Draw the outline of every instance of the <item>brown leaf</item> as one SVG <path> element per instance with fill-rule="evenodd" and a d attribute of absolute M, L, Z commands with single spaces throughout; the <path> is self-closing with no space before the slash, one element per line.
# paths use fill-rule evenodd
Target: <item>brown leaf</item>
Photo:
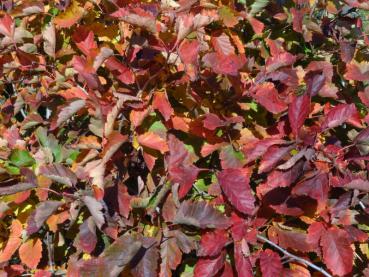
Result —
<path fill-rule="evenodd" d="M 42 33 L 44 41 L 44 49 L 45 53 L 49 55 L 50 57 L 55 58 L 56 40 L 55 26 L 54 25 L 51 21 L 45 28 Z"/>
<path fill-rule="evenodd" d="M 230 222 L 228 218 L 223 215 L 213 207 L 204 201 L 198 201 L 194 202 L 190 201 L 184 201 L 179 208 L 174 220 L 174 224 L 180 224 L 191 225 L 202 229 L 209 228 L 214 228 L 225 229 L 230 226 Z"/>

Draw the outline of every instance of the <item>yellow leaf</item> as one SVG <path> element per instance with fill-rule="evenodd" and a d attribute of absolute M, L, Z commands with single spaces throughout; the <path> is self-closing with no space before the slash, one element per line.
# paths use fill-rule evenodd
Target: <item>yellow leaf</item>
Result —
<path fill-rule="evenodd" d="M 87 253 L 84 253 L 82 257 L 82 259 L 86 261 L 86 260 L 90 260 L 91 259 L 91 255 Z"/>
<path fill-rule="evenodd" d="M 55 25 L 60 28 L 68 28 L 75 24 L 82 18 L 84 14 L 84 10 L 79 4 L 77 1 L 72 1 L 71 5 L 62 13 L 57 16 L 54 20 Z"/>

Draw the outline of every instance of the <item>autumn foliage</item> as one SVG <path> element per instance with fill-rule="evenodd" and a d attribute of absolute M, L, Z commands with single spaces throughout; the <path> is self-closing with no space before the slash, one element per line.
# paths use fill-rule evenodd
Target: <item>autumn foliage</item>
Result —
<path fill-rule="evenodd" d="M 178 0 L 145 1 L 131 0 L 3 0 L 0 5 L 0 276 L 72 276 L 194 277 L 368 276 L 369 188 L 368 172 L 369 148 L 369 4 L 368 0 Z"/>

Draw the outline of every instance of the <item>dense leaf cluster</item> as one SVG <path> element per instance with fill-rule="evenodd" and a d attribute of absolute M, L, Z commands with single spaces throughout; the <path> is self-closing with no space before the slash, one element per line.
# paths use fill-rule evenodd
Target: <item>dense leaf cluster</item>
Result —
<path fill-rule="evenodd" d="M 133 0 L 3 0 L 0 9 L 0 276 L 121 276 L 148 277 L 153 276 L 238 277 L 317 276 L 317 271 L 326 276 L 368 276 L 369 187 L 368 172 L 369 148 L 369 2 L 365 0 L 181 0 L 142 1 Z"/>

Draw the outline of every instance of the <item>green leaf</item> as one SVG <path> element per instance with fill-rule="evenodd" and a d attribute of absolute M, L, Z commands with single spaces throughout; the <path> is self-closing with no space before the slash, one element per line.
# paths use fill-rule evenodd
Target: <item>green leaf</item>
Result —
<path fill-rule="evenodd" d="M 202 191 L 207 191 L 207 189 L 208 189 L 204 179 L 202 178 L 200 179 L 199 179 L 195 182 L 195 186 L 198 187 L 196 188 Z"/>
<path fill-rule="evenodd" d="M 5 164 L 4 167 L 10 175 L 19 175 L 20 173 L 20 169 L 17 167 L 7 164 Z"/>
<path fill-rule="evenodd" d="M 35 164 L 35 159 L 31 156 L 29 152 L 25 150 L 21 150 L 17 149 L 15 151 L 14 149 L 10 157 L 10 162 L 11 160 L 12 164 L 18 167 L 27 167 L 31 166 Z"/>
<path fill-rule="evenodd" d="M 37 128 L 35 132 L 36 137 L 41 145 L 45 147 L 49 146 L 48 145 L 48 140 L 47 133 L 46 129 L 40 126 L 40 127 Z"/>
<path fill-rule="evenodd" d="M 149 131 L 151 131 L 158 134 L 162 133 L 166 133 L 167 131 L 167 129 L 164 124 L 160 121 L 156 121 L 150 126 Z"/>
<path fill-rule="evenodd" d="M 42 147 L 49 148 L 53 154 L 54 160 L 54 162 L 59 163 L 63 161 L 63 150 L 61 145 L 59 145 L 57 139 L 51 134 L 52 135 L 47 135 L 47 131 L 44 127 L 39 127 L 35 132 L 38 140 Z"/>
<path fill-rule="evenodd" d="M 69 164 L 73 164 L 74 160 L 75 162 L 77 158 L 80 153 L 78 150 L 71 150 L 69 153 L 69 155 L 67 159 L 66 160 L 67 163 Z"/>
<path fill-rule="evenodd" d="M 256 14 L 260 12 L 269 4 L 269 0 L 256 0 L 251 6 L 250 15 L 254 16 Z"/>

